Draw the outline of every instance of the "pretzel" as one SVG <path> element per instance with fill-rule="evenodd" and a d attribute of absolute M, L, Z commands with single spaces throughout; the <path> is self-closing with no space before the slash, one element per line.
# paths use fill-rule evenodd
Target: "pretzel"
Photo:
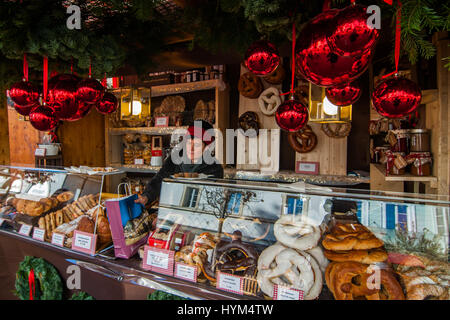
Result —
<path fill-rule="evenodd" d="M 325 257 L 324 252 L 320 247 L 314 247 L 314 248 L 307 250 L 306 253 L 307 253 L 313 257 L 317 262 L 319 266 L 321 271 L 324 272 L 329 264 L 327 257 Z"/>
<path fill-rule="evenodd" d="M 278 89 L 274 87 L 270 87 L 268 88 L 262 92 L 258 99 L 258 103 L 261 111 L 264 115 L 270 116 L 274 114 L 280 105 L 284 100 L 284 96 L 280 96 L 280 93 Z"/>
<path fill-rule="evenodd" d="M 294 89 L 294 97 L 295 99 L 306 103 L 307 104 L 309 104 L 309 86 L 307 85 L 301 85 L 295 88 Z"/>
<path fill-rule="evenodd" d="M 274 234 L 277 240 L 286 246 L 299 250 L 309 250 L 316 246 L 321 236 L 321 232 L 318 227 L 304 221 L 301 215 L 293 216 L 295 215 L 284 215 L 274 223 Z"/>
<path fill-rule="evenodd" d="M 242 96 L 246 97 L 247 98 L 254 99 L 258 98 L 263 89 L 263 87 L 262 83 L 260 79 L 249 72 L 242 74 L 239 80 L 238 85 L 238 89 Z"/>
<path fill-rule="evenodd" d="M 385 244 L 379 239 L 369 230 L 363 226 L 358 224 L 338 224 L 332 231 L 331 233 L 325 236 L 322 242 L 323 247 L 328 250 L 340 251 L 353 250 L 367 250 L 381 247 Z"/>
<path fill-rule="evenodd" d="M 322 130 L 328 137 L 333 138 L 343 138 L 347 137 L 350 133 L 351 129 L 351 124 L 349 123 L 332 123 L 334 124 L 328 123 L 323 123 L 321 127 Z M 331 127 L 331 125 L 334 125 L 334 128 Z"/>
<path fill-rule="evenodd" d="M 239 117 L 239 128 L 241 128 L 245 132 L 250 129 L 252 129 L 256 131 L 256 135 L 258 135 L 259 131 L 259 126 L 257 113 L 249 111 L 244 113 Z"/>
<path fill-rule="evenodd" d="M 263 79 L 267 82 L 271 84 L 281 84 L 283 81 L 285 77 L 286 72 L 285 71 L 281 64 L 269 75 L 263 77 Z"/>
<path fill-rule="evenodd" d="M 338 262 L 342 262 L 349 261 L 358 262 L 366 264 L 370 264 L 379 262 L 383 262 L 387 260 L 388 256 L 386 251 L 381 249 L 371 249 L 369 250 L 361 250 L 341 251 L 337 251 L 325 250 L 324 254 L 327 259 Z"/>
<path fill-rule="evenodd" d="M 288 140 L 290 145 L 296 152 L 301 153 L 307 153 L 312 151 L 317 145 L 317 137 L 315 133 L 314 133 L 309 125 L 307 125 L 300 130 L 296 132 L 290 132 L 288 135 Z"/>

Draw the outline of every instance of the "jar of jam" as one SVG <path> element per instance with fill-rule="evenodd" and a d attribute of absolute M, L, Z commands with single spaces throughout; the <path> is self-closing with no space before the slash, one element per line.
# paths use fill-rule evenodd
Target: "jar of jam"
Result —
<path fill-rule="evenodd" d="M 395 130 L 391 131 L 395 134 L 397 141 L 397 142 L 393 147 L 392 145 L 391 150 L 394 152 L 402 152 L 406 154 L 408 151 L 408 131 L 403 129 L 398 129 L 400 130 Z"/>
<path fill-rule="evenodd" d="M 411 174 L 417 176 L 430 176 L 432 173 L 432 158 L 430 153 L 428 152 L 415 152 L 408 155 L 408 160 L 411 164 Z"/>
<path fill-rule="evenodd" d="M 405 169 L 407 165 L 407 163 L 405 159 L 404 160 L 405 153 L 399 152 L 390 152 L 386 154 L 387 158 L 387 170 L 388 174 L 393 175 L 404 175 L 406 171 Z"/>
<path fill-rule="evenodd" d="M 429 152 L 430 150 L 430 144 L 429 131 L 425 129 L 411 129 L 413 130 L 409 130 L 410 142 L 410 152 Z"/>

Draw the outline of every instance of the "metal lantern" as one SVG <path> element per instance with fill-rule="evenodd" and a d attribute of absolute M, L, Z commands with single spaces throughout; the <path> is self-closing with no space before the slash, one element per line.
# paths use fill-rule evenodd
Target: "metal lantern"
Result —
<path fill-rule="evenodd" d="M 114 93 L 119 97 L 120 105 L 120 120 L 145 120 L 150 117 L 151 105 L 151 89 L 148 87 L 134 87 L 122 87 L 115 90 Z"/>
<path fill-rule="evenodd" d="M 308 106 L 309 112 L 309 121 L 315 123 L 346 123 L 352 121 L 352 105 L 344 106 L 340 107 L 332 104 L 326 97 L 326 88 L 317 86 L 309 82 L 309 102 Z"/>

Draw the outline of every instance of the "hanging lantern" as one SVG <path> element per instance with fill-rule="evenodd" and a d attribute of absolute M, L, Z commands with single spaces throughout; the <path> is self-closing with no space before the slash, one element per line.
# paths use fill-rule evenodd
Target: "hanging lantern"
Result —
<path fill-rule="evenodd" d="M 65 120 L 67 121 L 71 121 L 71 122 L 79 120 L 83 118 L 89 114 L 92 109 L 92 107 L 95 105 L 85 103 L 83 102 L 78 102 L 78 111 L 73 116 L 68 119 Z"/>
<path fill-rule="evenodd" d="M 78 80 L 74 78 L 65 78 L 67 79 L 60 80 L 56 82 L 53 82 L 52 79 L 48 82 L 52 84 L 52 88 L 49 84 L 49 87 L 48 95 L 46 103 L 53 109 L 57 118 L 61 120 L 66 120 L 70 119 L 74 115 L 75 115 L 78 109 L 78 104 L 76 98 L 77 86 Z"/>
<path fill-rule="evenodd" d="M 338 12 L 335 8 L 324 12 L 312 19 L 303 29 L 297 41 L 296 56 L 296 60 L 297 66 L 301 74 L 309 81 L 319 86 L 334 86 L 350 82 L 359 77 L 368 68 L 372 53 L 368 52 L 360 56 L 350 57 L 352 56 L 340 56 L 333 52 L 327 42 L 326 35 L 332 20 Z"/>
<path fill-rule="evenodd" d="M 408 79 L 401 77 L 395 76 L 380 83 L 375 89 L 372 95 L 372 102 L 374 107 L 379 114 L 387 118 L 400 118 L 405 116 L 414 111 L 419 106 L 422 96 L 419 86 L 414 82 Z"/>
<path fill-rule="evenodd" d="M 361 88 L 358 82 L 353 82 L 348 84 L 332 87 L 326 88 L 326 96 L 331 103 L 338 106 L 345 106 L 354 104 L 361 96 Z"/>
<path fill-rule="evenodd" d="M 35 108 L 30 112 L 29 117 L 30 122 L 35 129 L 42 131 L 49 131 L 55 128 L 58 123 L 58 119 L 55 117 L 53 109 L 49 107 L 45 105 L 40 105 Z"/>
<path fill-rule="evenodd" d="M 19 107 L 28 108 L 34 106 L 38 103 L 39 95 L 37 87 L 27 81 L 21 81 L 12 85 L 9 91 L 9 95 L 13 102 Z"/>
<path fill-rule="evenodd" d="M 100 113 L 105 115 L 110 114 L 117 110 L 118 105 L 118 101 L 115 95 L 109 92 L 106 92 L 103 97 L 100 101 L 96 106 L 97 111 Z"/>
<path fill-rule="evenodd" d="M 371 53 L 375 46 L 377 40 L 380 34 L 379 30 L 368 25 L 367 22 L 370 16 L 367 12 L 367 6 L 353 4 L 339 11 L 333 20 L 327 33 L 327 41 L 329 46 L 333 52 L 341 56 L 360 56 L 367 52 Z"/>
<path fill-rule="evenodd" d="M 280 105 L 277 110 L 275 114 L 275 118 L 278 125 L 281 129 L 291 132 L 295 132 L 298 131 L 304 127 L 308 121 L 308 110 L 306 106 L 302 102 L 295 100 L 291 96 L 291 98 Z"/>
<path fill-rule="evenodd" d="M 77 88 L 76 96 L 79 102 L 83 102 L 87 104 L 95 104 L 99 102 L 102 98 L 104 94 L 105 89 L 101 83 L 95 79 L 89 78 L 82 80 L 78 83 Z"/>
<path fill-rule="evenodd" d="M 245 54 L 244 63 L 248 70 L 254 74 L 260 76 L 271 74 L 278 66 L 280 62 L 280 58 L 279 53 L 276 47 L 271 43 L 265 40 L 260 40 L 253 43 L 248 49 Z"/>
<path fill-rule="evenodd" d="M 309 114 L 309 122 L 316 123 L 347 123 L 351 122 L 352 118 L 352 104 L 347 105 L 339 106 L 332 101 L 332 99 L 327 98 L 326 89 L 322 87 L 317 86 L 309 82 L 309 92 L 308 96 L 309 100 L 308 104 Z"/>

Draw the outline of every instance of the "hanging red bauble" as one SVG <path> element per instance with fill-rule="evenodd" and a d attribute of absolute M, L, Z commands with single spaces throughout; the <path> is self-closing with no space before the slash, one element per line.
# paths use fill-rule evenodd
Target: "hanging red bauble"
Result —
<path fill-rule="evenodd" d="M 33 109 L 39 105 L 38 103 L 29 107 L 23 107 L 19 105 L 15 104 L 14 103 L 14 108 L 18 114 L 25 116 L 28 116 Z"/>
<path fill-rule="evenodd" d="M 78 84 L 77 89 L 77 93 L 76 93 L 78 101 L 83 102 L 87 104 L 95 104 L 99 102 L 102 98 L 104 94 L 105 89 L 101 83 L 95 79 L 87 78 L 88 79 L 81 80 Z"/>
<path fill-rule="evenodd" d="M 361 88 L 358 82 L 353 82 L 351 83 L 333 87 L 326 88 L 326 96 L 331 103 L 338 106 L 346 106 L 351 105 L 359 99 L 361 95 Z"/>
<path fill-rule="evenodd" d="M 73 74 L 57 74 L 49 79 L 48 84 L 48 88 L 49 90 L 53 89 L 58 82 L 63 81 L 70 80 L 68 81 L 73 81 L 78 83 L 81 79 L 77 76 Z"/>
<path fill-rule="evenodd" d="M 367 21 L 370 15 L 366 12 L 368 7 L 360 5 L 353 4 L 341 10 L 340 10 L 333 20 L 327 34 L 327 41 L 332 51 L 341 56 L 360 56 L 367 52 L 371 52 L 374 48 L 377 40 L 380 34 L 379 30 L 368 25 Z"/>
<path fill-rule="evenodd" d="M 58 119 L 55 117 L 53 109 L 49 107 L 45 105 L 40 105 L 35 108 L 30 112 L 29 117 L 30 122 L 35 129 L 42 131 L 49 131 L 55 128 L 58 123 Z"/>
<path fill-rule="evenodd" d="M 280 128 L 287 131 L 294 132 L 298 131 L 305 126 L 308 121 L 309 117 L 308 109 L 301 101 L 295 100 L 291 98 L 280 105 L 277 110 L 275 114 L 275 118 L 277 123 Z"/>
<path fill-rule="evenodd" d="M 20 107 L 25 107 L 23 108 L 31 107 L 37 104 L 39 97 L 38 88 L 29 82 L 27 81 L 22 81 L 16 83 L 12 85 L 9 91 L 9 95 L 13 102 Z"/>
<path fill-rule="evenodd" d="M 340 56 L 331 51 L 326 39 L 326 34 L 329 28 L 329 24 L 338 12 L 335 8 L 324 12 L 312 19 L 303 29 L 297 41 L 296 56 L 296 64 L 301 74 L 309 81 L 319 86 L 325 87 L 338 85 L 351 82 L 361 75 L 368 68 L 372 53 L 368 52 L 360 56 L 352 57 Z"/>
<path fill-rule="evenodd" d="M 405 116 L 414 111 L 419 106 L 422 96 L 419 86 L 414 82 L 406 78 L 394 76 L 395 77 L 385 80 L 376 87 L 372 95 L 372 103 L 378 113 L 383 116 L 389 118 L 400 118 Z"/>
<path fill-rule="evenodd" d="M 280 62 L 280 58 L 279 53 L 276 47 L 271 43 L 265 40 L 260 40 L 253 43 L 248 49 L 245 54 L 244 61 L 245 65 L 249 71 L 256 75 L 261 76 L 267 75 L 273 72 L 278 66 Z"/>
<path fill-rule="evenodd" d="M 78 104 L 76 99 L 77 85 L 78 81 L 74 79 L 64 79 L 52 84 L 52 88 L 48 92 L 47 103 L 54 111 L 57 118 L 61 120 L 67 120 L 71 118 L 77 112 L 78 108 Z"/>
<path fill-rule="evenodd" d="M 92 107 L 95 105 L 85 103 L 83 102 L 79 102 L 78 109 L 78 110 L 70 119 L 66 119 L 66 121 L 71 121 L 71 122 L 79 120 L 83 118 L 89 114 L 92 109 Z"/>
<path fill-rule="evenodd" d="M 117 109 L 118 105 L 118 101 L 115 95 L 109 92 L 106 92 L 103 97 L 100 101 L 96 106 L 97 111 L 100 113 L 105 115 L 113 113 Z"/>

